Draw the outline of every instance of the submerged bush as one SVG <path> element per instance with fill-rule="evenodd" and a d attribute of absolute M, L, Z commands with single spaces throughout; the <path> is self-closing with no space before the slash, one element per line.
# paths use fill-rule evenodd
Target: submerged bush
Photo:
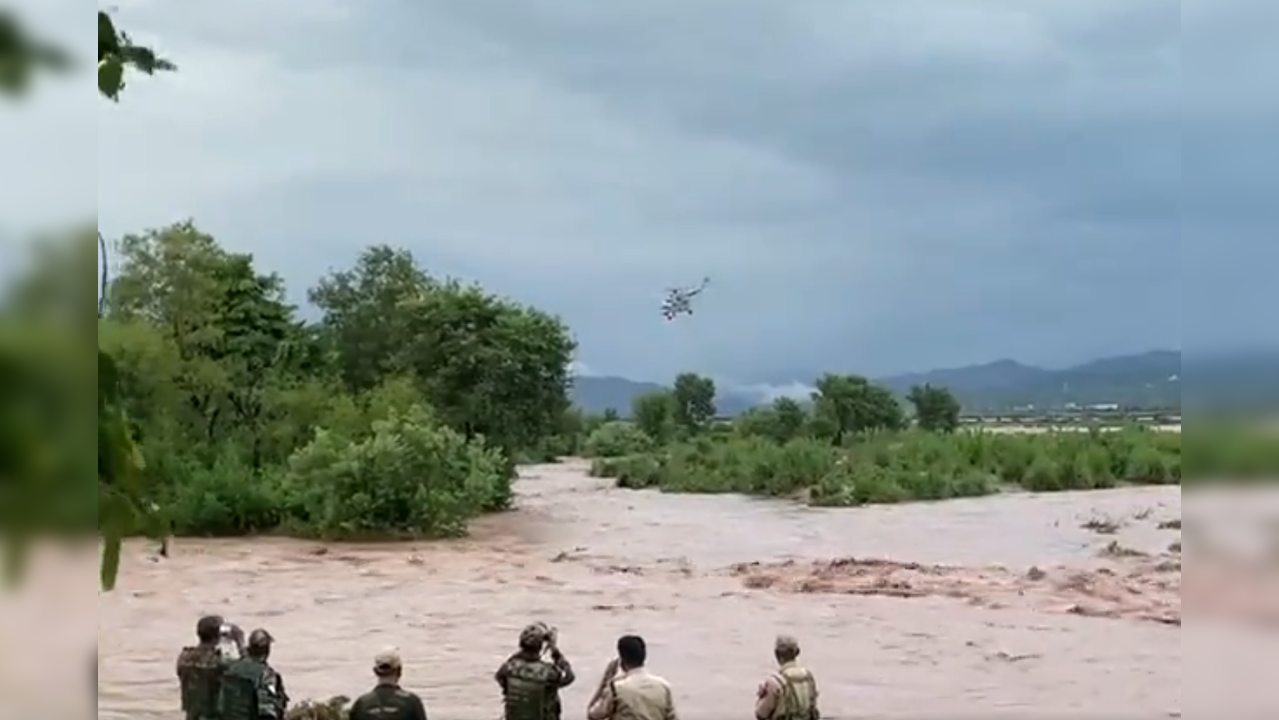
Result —
<path fill-rule="evenodd" d="M 597 458 L 615 458 L 651 450 L 654 445 L 653 439 L 635 424 L 623 421 L 612 421 L 603 424 L 592 432 L 585 442 L 585 452 L 588 457 Z"/>
<path fill-rule="evenodd" d="M 434 421 L 423 408 L 417 405 L 404 414 L 393 412 L 388 419 L 374 422 L 371 435 L 360 440 L 321 430 L 310 444 L 293 454 L 284 481 L 284 493 L 291 498 L 295 531 L 331 539 L 433 537 L 459 535 L 465 531 L 467 521 L 492 505 L 503 491 L 505 458 L 479 441 L 468 441 L 460 434 Z"/>
<path fill-rule="evenodd" d="M 218 456 L 211 465 L 179 460 L 182 482 L 173 485 L 170 498 L 164 507 L 173 531 L 181 535 L 234 536 L 273 530 L 285 519 L 288 505 L 277 476 L 257 473 L 234 453 L 226 452 Z"/>
<path fill-rule="evenodd" d="M 705 437 L 652 451 L 596 461 L 592 469 L 596 476 L 617 478 L 621 487 L 656 488 L 669 492 L 738 493 L 765 496 L 802 496 L 815 505 L 839 506 L 983 496 L 1008 489 L 1041 492 L 1102 489 L 1124 484 L 1178 484 L 1182 482 L 1182 434 L 1138 428 L 1027 434 L 970 432 L 948 434 L 914 431 L 863 434 L 840 446 L 806 437 L 779 443 L 771 436 L 749 436 L 739 431 L 730 438 Z M 1201 474 L 1214 467 L 1221 477 L 1240 477 L 1231 471 L 1240 467 L 1253 473 L 1250 477 L 1279 477 L 1279 455 L 1271 441 L 1259 436 L 1207 443 L 1216 454 L 1205 452 L 1194 469 Z M 1193 449 L 1206 439 L 1190 437 Z"/>

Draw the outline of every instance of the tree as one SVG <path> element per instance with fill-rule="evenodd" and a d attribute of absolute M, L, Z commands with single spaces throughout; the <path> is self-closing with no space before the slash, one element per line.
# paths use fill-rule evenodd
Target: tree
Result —
<path fill-rule="evenodd" d="M 954 395 L 946 388 L 926 385 L 911 387 L 908 399 L 913 406 L 917 424 L 920 428 L 928 431 L 950 433 L 958 429 L 960 422 L 961 405 Z"/>
<path fill-rule="evenodd" d="M 767 405 L 750 409 L 737 418 L 734 424 L 741 435 L 765 437 L 779 443 L 785 443 L 804 435 L 808 427 L 810 417 L 803 405 L 791 398 L 782 397 Z"/>
<path fill-rule="evenodd" d="M 905 426 L 904 413 L 898 401 L 888 389 L 872 384 L 863 376 L 827 374 L 817 381 L 813 397 L 816 413 L 822 424 L 829 428 L 830 440 L 835 444 L 842 444 L 848 435 L 877 430 L 894 430 Z"/>
<path fill-rule="evenodd" d="M 120 271 L 108 290 L 108 319 L 156 326 L 175 347 L 182 366 L 177 383 L 200 418 L 199 434 L 213 448 L 233 433 L 249 437 L 251 467 L 262 468 L 262 430 L 268 388 L 278 383 L 307 341 L 292 317 L 293 309 L 284 302 L 283 282 L 274 274 L 262 275 L 255 272 L 251 255 L 226 253 L 212 237 L 187 221 L 158 230 L 127 236 L 121 242 L 122 255 Z"/>
<path fill-rule="evenodd" d="M 771 407 L 775 418 L 777 438 L 783 443 L 795 439 L 801 435 L 808 420 L 808 414 L 804 407 L 796 400 L 786 397 L 776 398 Z"/>
<path fill-rule="evenodd" d="M 632 415 L 637 426 L 658 444 L 664 444 L 672 439 L 676 425 L 675 417 L 677 404 L 672 391 L 661 390 L 639 395 L 633 399 Z"/>
<path fill-rule="evenodd" d="M 435 282 L 419 296 L 402 301 L 406 332 L 399 340 L 403 346 L 400 363 L 411 373 L 443 420 L 468 438 L 484 437 L 490 445 L 503 451 L 512 467 L 520 452 L 536 450 L 544 438 L 555 435 L 569 406 L 570 363 L 577 346 L 561 319 L 491 294 L 476 286 L 465 286 L 455 281 Z"/>
<path fill-rule="evenodd" d="M 418 264 L 410 252 L 379 244 L 369 248 L 361 254 L 354 268 L 333 273 L 319 282 L 308 294 L 310 301 L 324 312 L 322 324 L 327 332 L 339 365 L 342 379 L 350 390 L 358 392 L 372 388 L 405 369 L 402 347 L 415 311 L 414 303 L 435 289 L 438 284 Z"/>
<path fill-rule="evenodd" d="M 692 373 L 682 373 L 676 379 L 673 391 L 674 413 L 673 420 L 680 429 L 689 434 L 695 434 L 705 429 L 715 417 L 716 413 L 715 397 L 716 391 L 714 380 Z"/>

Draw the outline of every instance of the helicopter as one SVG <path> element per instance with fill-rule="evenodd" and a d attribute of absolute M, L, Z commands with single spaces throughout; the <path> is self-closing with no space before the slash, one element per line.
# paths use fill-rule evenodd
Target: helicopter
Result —
<path fill-rule="evenodd" d="M 669 288 L 665 299 L 662 304 L 661 309 L 663 317 L 669 322 L 681 315 L 693 315 L 692 300 L 703 292 L 710 285 L 710 278 L 706 277 L 698 286 L 686 288 Z"/>

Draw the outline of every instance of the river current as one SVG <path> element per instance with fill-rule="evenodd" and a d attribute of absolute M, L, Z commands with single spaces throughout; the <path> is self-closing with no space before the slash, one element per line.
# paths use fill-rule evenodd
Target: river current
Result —
<path fill-rule="evenodd" d="M 683 719 L 750 717 L 755 686 L 772 667 L 771 644 L 778 632 L 797 636 L 821 686 L 823 713 L 830 718 L 998 716 L 1180 717 L 1184 682 L 1191 711 L 1262 712 L 1279 708 L 1279 693 L 1265 670 L 1279 654 L 1273 633 L 1279 588 L 1234 564 L 1204 561 L 1204 581 L 1186 584 L 1186 599 L 1202 608 L 1204 619 L 1182 636 L 1181 492 L 1174 487 L 990 498 L 844 510 L 821 510 L 733 496 L 691 496 L 625 491 L 589 476 L 580 461 L 524 469 L 516 511 L 479 520 L 469 539 L 451 542 L 356 546 L 280 540 L 178 540 L 169 559 L 155 559 L 147 542 L 128 545 L 119 588 L 88 603 L 96 579 L 93 553 L 47 552 L 32 581 L 4 598 L 0 611 L 0 705 L 60 710 L 44 717 L 89 717 L 83 697 L 67 691 L 64 668 L 89 664 L 89 615 L 97 610 L 98 666 L 96 712 L 102 720 L 171 720 L 179 717 L 173 662 L 179 646 L 191 642 L 198 615 L 219 612 L 246 628 L 266 627 L 278 640 L 272 657 L 295 699 L 359 694 L 371 685 L 370 659 L 386 647 L 398 648 L 406 662 L 405 685 L 423 695 L 432 718 L 492 720 L 499 714 L 493 670 L 514 648 L 519 627 L 536 619 L 555 625 L 581 679 L 565 693 L 566 718 L 579 717 L 619 633 L 638 632 L 649 640 L 651 669 L 672 681 Z M 1262 518 L 1274 497 L 1219 500 L 1235 528 L 1240 506 Z"/>

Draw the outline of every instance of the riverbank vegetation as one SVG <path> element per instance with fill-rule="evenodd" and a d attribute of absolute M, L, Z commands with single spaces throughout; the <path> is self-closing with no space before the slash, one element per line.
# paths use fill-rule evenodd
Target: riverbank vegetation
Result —
<path fill-rule="evenodd" d="M 469 285 L 431 275 L 407 252 L 382 245 L 367 249 L 352 267 L 321 278 L 307 294 L 319 317 L 308 322 L 288 303 L 281 278 L 258 270 L 251 256 L 229 251 L 189 221 L 119 240 L 96 328 L 100 353 L 110 359 L 112 399 L 137 458 L 146 518 L 131 529 L 189 535 L 222 535 L 275 532 L 330 538 L 385 538 L 457 535 L 470 517 L 509 506 L 515 462 L 572 452 L 572 427 L 565 429 L 573 340 L 559 319 Z M 77 358 L 70 350 L 16 353 L 33 345 L 34 327 L 52 327 L 54 300 L 69 293 L 48 291 L 68 277 L 84 277 L 99 248 L 95 234 L 87 232 L 49 246 L 4 297 L 7 359 L 17 364 L 25 380 L 13 389 L 30 393 L 33 408 L 89 372 L 49 358 Z M 86 492 L 55 498 L 61 530 L 88 529 L 99 510 Z M 78 394 L 65 396 L 42 432 L 53 432 L 58 418 L 77 417 L 72 408 Z M 73 437 L 48 445 L 50 459 L 75 458 Z M 80 466 L 74 463 L 59 472 L 71 478 Z"/>
<path fill-rule="evenodd" d="M 917 387 L 902 404 L 887 391 L 859 376 L 827 376 L 818 382 L 811 404 L 781 398 L 769 406 L 750 411 L 729 424 L 712 424 L 714 388 L 708 379 L 686 379 L 671 390 L 637 399 L 632 420 L 602 424 L 583 444 L 597 476 L 616 478 L 624 488 L 655 488 L 670 492 L 729 493 L 801 498 L 816 505 L 842 506 L 982 496 L 1013 489 L 1032 491 L 1089 490 L 1136 484 L 1183 484 L 1228 480 L 1279 480 L 1279 443 L 1263 432 L 1239 427 L 1193 427 L 1184 432 L 1164 432 L 1138 426 L 1057 432 L 997 433 L 959 427 L 958 405 L 944 388 Z M 694 416 L 681 408 L 699 407 L 704 411 Z"/>
<path fill-rule="evenodd" d="M 351 269 L 334 272 L 311 288 L 307 297 L 322 313 L 314 324 L 298 319 L 277 276 L 259 273 L 249 256 L 229 252 L 189 222 L 123 239 L 99 334 L 101 344 L 120 366 L 123 401 L 147 464 L 148 484 L 166 519 L 179 534 L 237 534 L 278 530 L 334 538 L 455 535 L 470 517 L 509 506 L 515 460 L 543 452 L 565 416 L 573 342 L 560 320 L 471 286 L 429 275 L 409 253 L 383 245 L 367 249 Z"/>

